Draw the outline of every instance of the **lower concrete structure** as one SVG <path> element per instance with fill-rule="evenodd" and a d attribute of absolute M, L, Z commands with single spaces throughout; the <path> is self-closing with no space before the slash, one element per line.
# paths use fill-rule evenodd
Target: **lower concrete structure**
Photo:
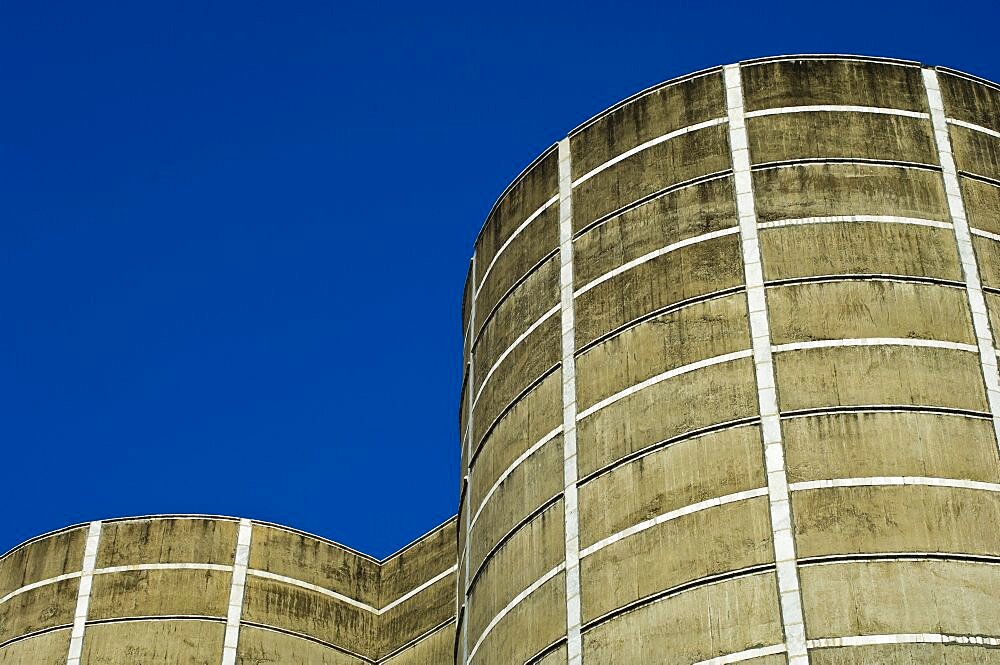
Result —
<path fill-rule="evenodd" d="M 34 539 L 0 558 L 0 664 L 265 663 L 365 663 L 602 665 L 606 663 L 987 665 L 1000 662 L 1000 386 L 996 332 L 1000 327 L 1000 86 L 961 73 L 902 60 L 844 56 L 789 56 L 750 61 L 699 72 L 646 90 L 587 121 L 538 157 L 501 195 L 477 240 L 464 299 L 465 374 L 460 409 L 462 479 L 458 516 L 384 562 L 282 526 L 225 518 L 174 516 L 95 522 Z"/>

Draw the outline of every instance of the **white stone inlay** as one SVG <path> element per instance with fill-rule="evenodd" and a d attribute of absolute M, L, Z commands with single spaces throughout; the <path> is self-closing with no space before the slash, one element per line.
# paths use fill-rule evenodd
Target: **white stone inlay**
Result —
<path fill-rule="evenodd" d="M 89 525 L 80 577 L 78 594 L 70 640 L 67 665 L 79 665 L 81 659 L 93 579 L 100 539 L 102 525 L 101 521 L 93 521 Z"/>
<path fill-rule="evenodd" d="M 890 115 L 924 119 L 930 118 L 927 113 L 915 111 L 881 107 L 849 105 L 803 105 L 798 106 L 771 108 L 744 113 L 745 118 L 759 117 L 763 116 L 807 112 L 835 112 L 864 113 Z"/>
<path fill-rule="evenodd" d="M 981 229 L 975 228 L 970 228 L 970 234 L 981 237 L 988 238 L 995 241 L 1000 241 L 1000 234 L 989 232 Z"/>
<path fill-rule="evenodd" d="M 975 345 L 948 341 L 913 338 L 848 338 L 846 339 L 816 340 L 775 345 L 770 348 L 776 353 L 801 350 L 840 347 L 879 346 L 903 346 L 923 348 L 935 348 L 964 351 L 976 353 L 979 348 Z"/>
<path fill-rule="evenodd" d="M 993 646 L 1000 646 L 1000 637 L 977 635 L 953 635 L 937 633 L 924 633 L 922 634 L 886 634 L 850 636 L 814 639 L 807 641 L 808 648 L 850 647 L 859 646 L 924 643 L 935 644 L 955 644 Z"/>
<path fill-rule="evenodd" d="M 1000 375 L 994 343 L 971 236 L 952 150 L 948 126 L 936 71 L 931 68 L 925 68 L 922 73 L 928 99 L 949 209 L 952 219 L 976 337 L 985 384 L 997 442 L 1000 447 Z"/>
<path fill-rule="evenodd" d="M 601 540 L 583 549 L 580 553 L 581 558 L 588 556 L 614 543 L 661 524 L 704 510 L 736 502 L 769 495 L 767 487 L 748 490 L 717 497 L 692 504 L 667 512 L 650 519 L 640 522 Z"/>
<path fill-rule="evenodd" d="M 878 215 L 841 215 L 839 216 L 823 216 L 787 219 L 768 222 L 758 223 L 758 229 L 765 229 L 814 224 L 837 223 L 872 223 L 903 224 L 938 228 L 951 229 L 953 224 L 941 221 L 900 216 Z"/>
<path fill-rule="evenodd" d="M 630 261 L 598 277 L 577 290 L 573 295 L 577 297 L 603 283 L 642 264 L 682 248 L 717 238 L 739 234 L 739 227 L 733 227 L 707 233 L 682 240 L 653 251 Z"/>
<path fill-rule="evenodd" d="M 575 363 L 575 316 L 573 250 L 572 181 L 570 139 L 566 137 L 558 143 L 560 209 L 559 213 L 561 322 L 563 420 L 564 468 L 565 564 L 566 578 L 567 648 L 568 665 L 582 665 L 582 616 L 580 595 L 578 477 L 577 454 L 577 409 Z"/>
<path fill-rule="evenodd" d="M 694 124 L 666 133 L 636 146 L 607 161 L 581 176 L 577 180 L 572 182 L 572 187 L 576 187 L 599 173 L 636 154 L 654 146 L 685 134 L 725 123 L 728 119 L 721 117 Z"/>
<path fill-rule="evenodd" d="M 979 481 L 934 477 L 905 476 L 864 477 L 831 479 L 796 482 L 789 485 L 792 491 L 798 491 L 833 488 L 856 487 L 902 486 L 921 486 L 942 487 L 996 492 L 1000 492 L 1000 484 Z"/>
<path fill-rule="evenodd" d="M 746 128 L 740 64 L 724 67 L 732 160 L 744 264 L 752 343 L 768 483 L 768 493 L 781 613 L 789 665 L 803 665 L 809 663 L 791 517 L 790 501 L 785 464 L 766 302 Z"/>
<path fill-rule="evenodd" d="M 235 665 L 236 663 L 241 618 L 250 553 L 252 530 L 252 522 L 248 519 L 240 519 L 234 561 L 223 648 L 222 665 Z"/>
<path fill-rule="evenodd" d="M 1000 138 L 1000 132 L 983 126 L 965 121 L 949 118 L 948 118 L 946 123 L 989 135 L 995 138 Z"/>

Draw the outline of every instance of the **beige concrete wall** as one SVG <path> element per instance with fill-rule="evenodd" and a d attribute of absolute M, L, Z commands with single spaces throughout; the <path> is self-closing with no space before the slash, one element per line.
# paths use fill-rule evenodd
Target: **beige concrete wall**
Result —
<path fill-rule="evenodd" d="M 968 263 L 963 266 L 923 72 L 917 63 L 851 57 L 799 58 L 753 61 L 740 65 L 750 172 L 784 459 L 780 481 L 764 456 L 758 386 L 745 277 L 746 241 L 741 231 L 731 147 L 724 71 L 710 70 L 641 92 L 569 133 L 570 185 L 562 184 L 563 211 L 571 204 L 572 283 L 567 285 L 567 249 L 557 249 L 552 229 L 535 265 L 521 260 L 508 282 L 521 285 L 504 297 L 471 297 L 464 307 L 499 311 L 468 349 L 477 383 L 515 381 L 498 404 L 481 398 L 462 415 L 472 434 L 462 468 L 468 484 L 460 559 L 467 553 L 471 571 L 456 595 L 469 620 L 457 624 L 456 649 L 478 663 L 575 663 L 566 626 L 553 626 L 549 611 L 564 619 L 567 606 L 547 595 L 562 574 L 557 553 L 569 523 L 579 530 L 583 662 L 786 662 L 789 599 L 778 600 L 790 568 L 776 565 L 774 533 L 779 528 L 767 499 L 780 486 L 789 496 L 799 603 L 804 610 L 808 657 L 812 662 L 991 663 L 1000 632 L 983 595 L 1000 563 L 996 530 L 1000 497 L 1000 457 L 970 303 Z M 949 132 L 993 334 L 1000 320 L 1000 137 L 1000 88 L 946 70 L 938 71 Z M 564 407 L 576 423 L 575 477 L 579 512 L 540 526 L 539 517 L 563 505 Z M 574 327 L 557 338 L 538 317 L 558 303 L 558 288 L 572 288 Z M 499 246 L 482 238 L 506 235 L 491 216 L 477 245 L 476 259 L 495 256 Z M 561 394 L 569 351 L 575 387 L 572 402 Z M 537 161 L 512 187 L 529 188 L 543 170 Z M 524 648 L 511 652 L 511 630 Z M 957 644 L 967 634 L 982 644 Z M 553 149 L 542 158 L 552 170 Z"/>
<path fill-rule="evenodd" d="M 239 610 L 239 639 L 236 660 L 238 664 L 341 665 L 381 662 L 412 662 L 411 653 L 423 663 L 442 665 L 453 663 L 456 520 L 451 520 L 382 562 L 318 537 L 275 525 L 252 522 L 245 592 Z M 90 590 L 80 662 L 84 665 L 188 664 L 221 665 L 241 521 L 235 519 L 197 516 L 166 516 L 101 522 L 92 569 L 87 569 Z M 0 578 L 4 585 L 0 601 L 0 665 L 66 663 L 79 599 L 89 526 L 82 526 L 34 539 L 0 558 Z"/>

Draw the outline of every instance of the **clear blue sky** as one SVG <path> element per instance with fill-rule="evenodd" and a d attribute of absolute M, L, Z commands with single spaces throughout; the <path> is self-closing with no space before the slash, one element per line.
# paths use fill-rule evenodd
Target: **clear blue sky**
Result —
<path fill-rule="evenodd" d="M 42 531 L 96 518 L 164 512 L 221 513 L 282 522 L 382 557 L 454 514 L 458 487 L 457 403 L 461 369 L 460 298 L 472 242 L 494 199 L 527 162 L 569 129 L 614 102 L 658 81 L 717 64 L 778 53 L 845 52 L 919 59 L 1000 80 L 996 3 L 866 2 L 457 3 L 51 2 L 7 3 L 0 15 L 2 157 L 0 161 L 0 380 L 3 490 L 0 551 Z"/>

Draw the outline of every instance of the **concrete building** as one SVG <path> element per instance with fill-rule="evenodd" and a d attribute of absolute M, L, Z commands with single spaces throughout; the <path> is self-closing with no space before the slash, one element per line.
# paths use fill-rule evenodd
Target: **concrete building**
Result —
<path fill-rule="evenodd" d="M 383 562 L 287 527 L 228 518 L 169 516 L 96 522 L 36 538 L 0 558 L 0 664 L 423 664 L 436 665 L 670 663 L 983 665 L 1000 662 L 1000 386 L 994 330 L 1000 330 L 1000 86 L 964 74 L 905 61 L 843 56 L 775 57 L 707 70 L 650 88 L 587 121 L 536 159 L 501 195 L 476 242 L 464 302 L 466 371 L 459 415 L 463 474 L 458 516 Z"/>

